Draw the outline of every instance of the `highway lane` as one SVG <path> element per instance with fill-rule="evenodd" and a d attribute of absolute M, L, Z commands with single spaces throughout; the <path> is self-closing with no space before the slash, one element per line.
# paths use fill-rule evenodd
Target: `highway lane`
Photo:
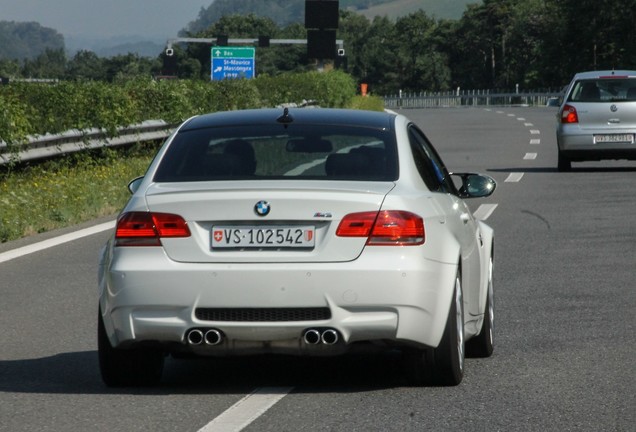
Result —
<path fill-rule="evenodd" d="M 496 229 L 496 352 L 491 359 L 468 359 L 464 383 L 455 388 L 407 387 L 396 356 L 350 357 L 339 359 L 306 359 L 268 358 L 221 361 L 180 360 L 168 362 L 163 386 L 155 389 L 112 390 L 102 386 L 97 369 L 96 343 L 96 258 L 106 232 L 0 263 L 0 431 L 43 430 L 99 430 L 198 431 L 256 389 L 283 388 L 293 389 L 244 429 L 250 431 L 345 430 L 349 431 L 422 430 L 541 430 L 626 431 L 635 429 L 636 296 L 634 286 L 636 227 L 631 216 L 636 212 L 632 189 L 636 164 L 632 162 L 591 162 L 573 165 L 572 173 L 557 173 L 553 108 L 476 108 L 403 111 L 426 131 L 452 171 L 484 171 L 498 180 L 498 190 L 487 200 L 470 201 L 475 211 L 483 204 L 497 205 L 487 221 Z M 48 234 L 0 246 L 0 253 L 57 234 Z"/>

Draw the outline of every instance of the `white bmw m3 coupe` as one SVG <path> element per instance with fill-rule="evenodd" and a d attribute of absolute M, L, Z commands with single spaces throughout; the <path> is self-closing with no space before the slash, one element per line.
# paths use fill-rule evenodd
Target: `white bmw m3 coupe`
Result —
<path fill-rule="evenodd" d="M 165 357 L 187 355 L 218 357 L 277 353 L 302 356 L 338 355 L 361 349 L 401 351 L 405 375 L 415 385 L 430 383 L 454 386 L 462 381 L 465 356 L 489 357 L 493 349 L 493 229 L 474 217 L 463 199 L 489 196 L 497 186 L 492 178 L 474 173 L 450 174 L 424 133 L 402 114 L 318 108 L 314 109 L 265 109 L 214 113 L 191 118 L 178 127 L 160 149 L 144 176 L 130 182 L 131 198 L 117 219 L 116 230 L 100 253 L 98 339 L 99 361 L 103 381 L 110 386 L 150 385 L 160 383 Z"/>

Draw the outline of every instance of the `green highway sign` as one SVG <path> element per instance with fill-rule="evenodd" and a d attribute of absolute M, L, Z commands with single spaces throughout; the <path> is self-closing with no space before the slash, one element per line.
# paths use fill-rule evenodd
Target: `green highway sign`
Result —
<path fill-rule="evenodd" d="M 211 48 L 211 56 L 212 60 L 211 71 L 211 80 L 219 80 L 231 78 L 254 78 L 254 69 L 255 47 L 223 47 L 217 46 Z"/>

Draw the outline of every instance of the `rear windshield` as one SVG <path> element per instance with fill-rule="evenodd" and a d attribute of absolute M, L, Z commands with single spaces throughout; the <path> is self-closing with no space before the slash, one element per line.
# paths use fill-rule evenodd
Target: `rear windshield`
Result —
<path fill-rule="evenodd" d="M 574 85 L 568 100 L 574 102 L 609 102 L 632 101 L 636 101 L 636 78 L 607 78 L 603 79 L 593 79 L 577 81 Z"/>
<path fill-rule="evenodd" d="M 154 182 L 176 182 L 255 179 L 291 179 L 378 181 L 392 181 L 397 179 L 397 164 L 394 134 L 390 131 L 369 128 L 314 125 L 295 125 L 285 128 L 278 124 L 243 127 L 212 128 L 182 131 L 176 135 L 163 157 L 154 177 Z"/>

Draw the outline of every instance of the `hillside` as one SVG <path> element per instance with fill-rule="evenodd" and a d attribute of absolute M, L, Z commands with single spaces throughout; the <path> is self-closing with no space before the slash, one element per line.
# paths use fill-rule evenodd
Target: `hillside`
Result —
<path fill-rule="evenodd" d="M 44 27 L 37 23 L 33 22 L 18 22 L 0 21 L 0 59 L 32 59 L 43 53 L 48 49 L 53 50 L 64 49 L 64 39 L 62 35 L 55 30 L 50 28 Z"/>
<path fill-rule="evenodd" d="M 304 6 L 305 0 L 215 0 L 209 7 L 201 10 L 197 19 L 189 23 L 184 30 L 191 33 L 195 33 L 211 26 L 223 16 L 232 14 L 245 15 L 253 13 L 261 17 L 271 18 L 277 25 L 284 26 L 297 22 L 304 23 Z M 460 19 L 468 3 L 481 3 L 481 0 L 340 0 L 340 9 L 348 9 L 372 19 L 376 16 L 387 16 L 392 19 L 423 9 L 429 16 L 441 19 Z"/>
<path fill-rule="evenodd" d="M 386 16 L 393 19 L 403 16 L 421 9 L 425 11 L 429 16 L 439 19 L 460 19 L 468 4 L 481 3 L 481 0 L 390 0 L 383 3 L 364 9 L 359 9 L 355 11 L 372 20 L 375 16 Z"/>

